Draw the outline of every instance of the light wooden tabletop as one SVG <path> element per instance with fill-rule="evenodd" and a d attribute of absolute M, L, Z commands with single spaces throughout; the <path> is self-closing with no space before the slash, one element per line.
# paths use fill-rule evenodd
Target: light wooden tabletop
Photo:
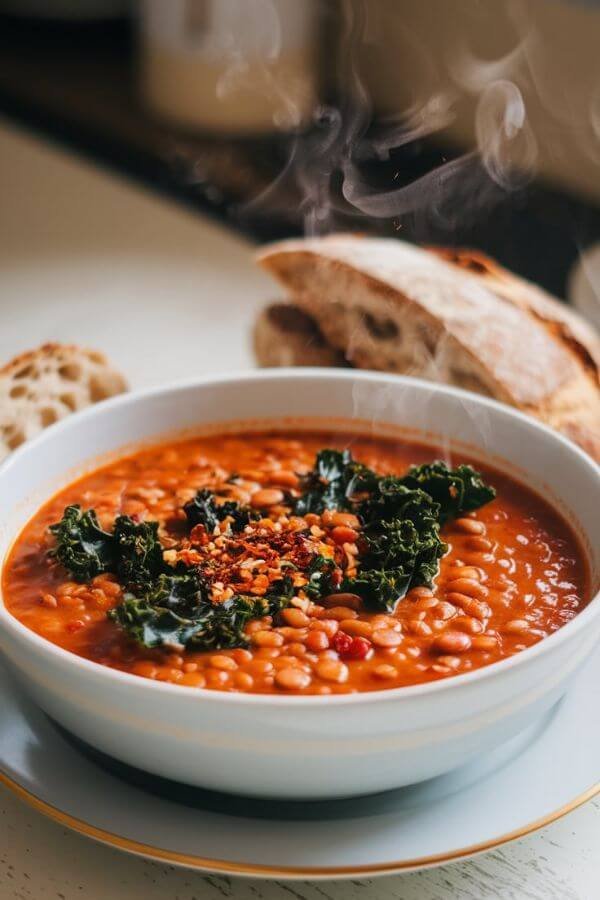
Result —
<path fill-rule="evenodd" d="M 241 328 L 248 329 L 256 303 L 269 298 L 269 286 L 248 262 L 248 250 L 239 239 L 201 219 L 6 124 L 0 122 L 0 169 L 3 185 L 0 227 L 0 353 L 5 357 L 43 340 L 63 336 L 51 332 L 53 295 L 67 291 L 82 298 L 82 313 L 65 337 L 75 341 L 85 334 L 84 299 L 126 303 L 131 291 L 141 292 L 147 302 L 176 297 L 179 308 L 193 310 L 195 291 L 211 288 L 202 272 L 202 255 L 221 261 L 246 301 L 233 311 Z M 351 900 L 356 897 L 374 900 L 596 900 L 600 895 L 600 798 L 592 801 L 539 833 L 472 860 L 421 872 L 365 881 L 315 883 L 258 881 L 206 876 L 138 859 L 96 844 L 44 819 L 4 789 L 0 789 L 0 900 L 206 900 L 260 898 L 267 900 Z M 17 328 L 11 310 L 22 291 L 39 291 L 39 312 L 24 328 L 22 318 Z M 147 367 L 133 378 L 138 385 L 150 382 L 155 360 L 149 357 Z M 243 339 L 236 351 L 245 365 L 251 360 L 247 344 Z M 202 371 L 213 361 L 203 360 Z M 99 275 L 90 281 L 90 271 Z"/>

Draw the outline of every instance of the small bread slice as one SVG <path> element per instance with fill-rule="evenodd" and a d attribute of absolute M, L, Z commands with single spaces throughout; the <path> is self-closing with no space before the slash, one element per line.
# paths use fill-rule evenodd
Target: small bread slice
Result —
<path fill-rule="evenodd" d="M 126 390 L 127 384 L 123 376 L 113 368 L 104 355 L 97 351 L 73 346 L 48 343 L 35 350 L 19 355 L 0 370 L 0 460 L 25 441 L 33 437 L 46 427 L 74 412 Z"/>
<path fill-rule="evenodd" d="M 314 319 L 293 304 L 280 302 L 271 304 L 262 310 L 255 324 L 253 338 L 255 355 L 260 365 L 265 367 L 290 366 L 346 366 L 343 354 L 328 344 L 319 329 Z"/>
<path fill-rule="evenodd" d="M 600 459 L 600 395 L 597 365 L 597 338 L 578 317 L 562 309 L 559 302 L 500 269 L 481 274 L 436 254 L 395 239 L 366 238 L 343 234 L 323 238 L 286 241 L 264 248 L 257 259 L 288 290 L 296 306 L 313 318 L 329 346 L 342 352 L 348 362 L 359 367 L 412 374 L 470 389 L 516 406 L 568 434 L 596 457 Z"/>

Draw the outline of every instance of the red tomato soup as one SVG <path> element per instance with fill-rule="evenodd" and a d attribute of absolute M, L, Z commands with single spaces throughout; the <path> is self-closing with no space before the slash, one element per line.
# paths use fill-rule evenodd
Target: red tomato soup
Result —
<path fill-rule="evenodd" d="M 403 487 L 393 495 L 395 524 L 386 523 L 391 507 L 378 506 L 365 486 L 374 474 L 403 476 L 411 466 L 432 462 L 438 455 L 428 447 L 395 441 L 327 433 L 246 434 L 206 437 L 147 448 L 87 475 L 51 498 L 23 529 L 3 569 L 5 606 L 23 625 L 60 647 L 103 666 L 192 689 L 285 694 L 334 694 L 379 690 L 433 681 L 473 670 L 511 656 L 539 642 L 573 618 L 589 601 L 586 565 L 576 538 L 564 520 L 537 495 L 491 468 L 479 467 L 484 481 L 496 490 L 495 498 L 475 508 L 440 515 L 439 526 L 431 519 L 431 497 L 418 491 L 407 500 Z M 349 449 L 353 458 L 374 471 L 347 469 L 341 482 L 332 470 L 313 471 L 316 454 L 324 448 Z M 93 508 L 98 526 L 79 541 L 77 515 Z M 74 503 L 82 507 L 63 534 L 50 529 Z M 386 480 L 369 489 L 387 497 Z M 447 498 L 458 504 L 454 481 Z M 158 522 L 156 531 L 140 529 L 147 522 Z M 329 491 L 346 498 L 333 503 Z"/>

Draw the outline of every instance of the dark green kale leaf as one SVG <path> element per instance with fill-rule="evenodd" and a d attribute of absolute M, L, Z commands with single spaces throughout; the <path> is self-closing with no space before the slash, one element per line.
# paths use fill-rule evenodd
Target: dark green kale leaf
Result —
<path fill-rule="evenodd" d="M 163 552 L 158 536 L 158 522 L 136 522 L 128 516 L 120 516 L 115 520 L 113 533 L 101 530 L 95 510 L 83 511 L 78 505 L 65 508 L 61 521 L 51 526 L 49 530 L 56 537 L 56 544 L 51 553 L 69 572 L 78 581 L 89 581 L 100 573 L 113 572 L 124 586 L 148 583 L 166 568 L 163 559 Z"/>
<path fill-rule="evenodd" d="M 184 511 L 191 527 L 200 524 L 204 525 L 208 532 L 212 533 L 216 525 L 227 517 L 233 518 L 232 530 L 238 532 L 244 529 L 255 515 L 251 509 L 232 500 L 226 500 L 219 503 L 214 493 L 206 488 L 198 491 L 194 498 L 184 505 Z"/>
<path fill-rule="evenodd" d="M 398 601 L 414 585 L 430 585 L 438 572 L 439 560 L 447 550 L 446 544 L 440 539 L 439 506 L 428 494 L 420 490 L 411 490 L 396 480 L 387 478 L 380 480 L 377 489 L 358 509 L 365 523 L 361 538 L 360 570 L 355 579 L 346 579 L 343 589 L 360 595 L 368 606 L 393 611 Z"/>
<path fill-rule="evenodd" d="M 469 465 L 462 464 L 451 470 L 444 462 L 439 460 L 429 464 L 411 467 L 401 481 L 408 487 L 422 489 L 432 497 L 440 506 L 440 521 L 443 525 L 448 519 L 476 509 L 494 499 L 496 492 L 494 488 L 485 484 L 481 475 Z"/>
<path fill-rule="evenodd" d="M 304 591 L 312 600 L 317 600 L 322 597 L 326 596 L 335 590 L 336 586 L 333 581 L 333 575 L 336 569 L 335 561 L 317 553 L 311 560 L 304 574 L 308 577 L 308 583 L 302 587 Z"/>
<path fill-rule="evenodd" d="M 143 585 L 150 582 L 166 569 L 163 559 L 163 549 L 158 536 L 158 522 L 135 522 L 130 516 L 120 516 L 115 520 L 113 536 L 117 561 L 116 572 L 121 583 L 128 586 L 135 585 Z"/>
<path fill-rule="evenodd" d="M 171 568 L 164 562 L 157 522 L 136 522 L 126 515 L 116 518 L 112 534 L 101 529 L 94 509 L 83 512 L 79 506 L 66 507 L 61 521 L 49 529 L 56 537 L 56 546 L 51 552 L 76 580 L 87 581 L 104 572 L 114 573 L 127 591 L 122 602 L 107 614 L 133 639 L 149 648 L 161 646 L 190 646 L 200 649 L 221 649 L 248 645 L 244 630 L 249 619 L 267 615 L 274 615 L 289 604 L 294 592 L 292 579 L 287 575 L 272 584 L 269 594 L 262 598 L 235 596 L 221 603 L 211 603 L 209 582 L 197 568 Z"/>
<path fill-rule="evenodd" d="M 365 524 L 369 525 L 382 519 L 397 519 L 427 516 L 438 522 L 439 514 L 439 505 L 433 501 L 432 497 L 422 490 L 416 490 L 406 485 L 403 477 L 395 476 L 383 476 L 378 479 L 374 488 L 361 502 L 355 510 Z"/>
<path fill-rule="evenodd" d="M 361 568 L 356 577 L 346 579 L 342 582 L 341 591 L 356 594 L 361 597 L 367 607 L 371 609 L 393 612 L 398 602 L 407 592 L 412 585 L 412 574 L 400 569 L 366 569 Z"/>
<path fill-rule="evenodd" d="M 308 513 L 321 513 L 326 509 L 348 510 L 352 508 L 352 498 L 357 494 L 371 489 L 375 485 L 377 476 L 369 468 L 354 460 L 349 450 L 340 451 L 331 449 L 324 449 L 317 454 L 314 467 L 303 479 L 301 496 L 295 501 L 295 511 L 297 515 L 304 515 Z"/>
<path fill-rule="evenodd" d="M 149 604 L 155 607 L 167 608 L 185 618 L 189 618 L 197 607 L 209 601 L 209 585 L 197 568 L 190 568 L 184 572 L 172 574 L 162 574 L 154 581 L 148 584 L 141 595 Z"/>
<path fill-rule="evenodd" d="M 262 603 L 267 604 L 268 610 L 261 615 L 274 615 L 289 604 L 295 593 L 292 579 L 288 574 L 272 582 L 266 595 L 261 600 Z"/>
<path fill-rule="evenodd" d="M 217 604 L 210 602 L 207 584 L 196 569 L 184 574 L 171 576 L 161 575 L 153 586 L 141 596 L 127 594 L 121 604 L 110 611 L 109 616 L 133 639 L 143 646 L 154 648 L 162 646 L 175 648 L 186 647 L 198 650 L 230 649 L 249 645 L 244 628 L 251 619 L 267 615 L 274 615 L 287 606 L 293 593 L 285 578 L 271 587 L 281 592 L 264 597 L 236 596 Z"/>
<path fill-rule="evenodd" d="M 162 575 L 138 595 L 131 593 L 126 594 L 122 603 L 109 612 L 109 616 L 134 640 L 146 647 L 170 647 L 201 646 L 207 649 L 243 645 L 240 617 L 231 601 L 218 605 L 210 603 L 206 582 L 195 569 L 181 575 Z"/>
<path fill-rule="evenodd" d="M 438 561 L 446 552 L 447 546 L 439 537 L 439 527 L 436 521 L 426 514 L 413 518 L 395 519 L 391 521 L 382 521 L 376 525 L 372 525 L 362 538 L 367 548 L 361 562 L 366 568 L 399 569 L 405 571 L 416 583 L 429 585 L 437 573 Z"/>
<path fill-rule="evenodd" d="M 327 449 L 318 452 L 313 470 L 303 479 L 301 496 L 296 500 L 295 512 L 300 515 L 310 512 L 322 513 L 325 509 L 350 510 L 359 516 L 362 525 L 358 576 L 343 581 L 342 590 L 359 594 L 370 607 L 391 611 L 412 586 L 431 585 L 439 570 L 439 560 L 448 549 L 440 537 L 440 527 L 450 518 L 475 509 L 494 498 L 496 492 L 484 483 L 480 474 L 466 464 L 451 469 L 441 461 L 410 468 L 404 476 L 379 476 L 367 467 L 354 460 L 350 452 Z M 330 573 L 316 560 L 305 591 L 315 600 L 336 588 L 330 582 Z"/>
<path fill-rule="evenodd" d="M 58 560 L 77 581 L 86 582 L 98 575 L 112 570 L 115 564 L 115 547 L 113 535 L 101 529 L 94 510 L 83 511 L 79 505 L 72 505 L 65 508 L 61 521 L 51 526 L 49 530 L 56 537 L 56 544 L 49 554 Z"/>
<path fill-rule="evenodd" d="M 355 507 L 362 521 L 360 568 L 357 578 L 345 580 L 344 589 L 359 594 L 368 606 L 393 611 L 398 601 L 414 586 L 425 585 L 430 587 L 439 570 L 439 561 L 448 549 L 440 536 L 440 528 L 449 518 L 479 507 L 495 497 L 495 491 L 483 483 L 480 475 L 469 466 L 460 466 L 454 470 L 449 469 L 443 461 L 421 466 L 413 466 L 405 476 L 386 476 L 378 479 L 375 489 Z"/>
<path fill-rule="evenodd" d="M 126 634 L 140 645 L 150 648 L 165 646 L 173 648 L 177 648 L 185 645 L 194 632 L 193 624 L 190 620 L 182 618 L 171 610 L 155 607 L 142 598 L 138 598 L 131 594 L 126 594 L 120 604 L 108 612 L 108 617 L 123 630 Z"/>
<path fill-rule="evenodd" d="M 108 614 L 130 637 L 143 646 L 150 648 L 160 647 L 206 649 L 225 649 L 247 645 L 247 640 L 243 632 L 244 626 L 253 616 L 249 606 L 237 598 L 232 598 L 221 604 L 201 603 L 186 617 L 171 609 L 153 605 L 144 599 L 128 594 L 119 606 Z"/>

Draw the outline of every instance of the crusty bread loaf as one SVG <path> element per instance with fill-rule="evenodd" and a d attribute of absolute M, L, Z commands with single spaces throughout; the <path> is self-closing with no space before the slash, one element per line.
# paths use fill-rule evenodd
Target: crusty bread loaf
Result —
<path fill-rule="evenodd" d="M 73 346 L 47 344 L 18 356 L 0 370 L 0 460 L 8 455 L 11 451 L 43 429 L 69 414 L 127 389 L 126 380 L 110 364 L 102 353 Z"/>
<path fill-rule="evenodd" d="M 481 256 L 453 251 L 431 252 L 394 239 L 371 239 L 342 234 L 320 239 L 287 241 L 266 247 L 259 255 L 259 262 L 281 282 L 291 295 L 296 306 L 312 318 L 329 346 L 343 353 L 349 363 L 360 367 L 408 373 L 464 387 L 509 403 L 563 431 L 600 459 L 600 397 L 598 367 L 600 348 L 597 336 L 584 322 L 552 298 Z"/>
<path fill-rule="evenodd" d="M 314 319 L 291 303 L 275 303 L 263 309 L 256 321 L 253 336 L 255 354 L 261 365 L 266 367 L 279 366 L 345 366 L 344 353 L 329 345 L 320 331 Z"/>

